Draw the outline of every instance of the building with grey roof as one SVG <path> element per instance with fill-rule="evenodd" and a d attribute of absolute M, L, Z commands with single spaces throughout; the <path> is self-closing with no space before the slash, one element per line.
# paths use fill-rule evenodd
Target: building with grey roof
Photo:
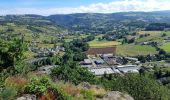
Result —
<path fill-rule="evenodd" d="M 113 74 L 120 73 L 119 70 L 115 69 L 114 69 L 111 67 L 101 67 L 97 68 L 92 68 L 88 70 L 93 73 L 93 74 L 97 76 L 101 76 L 105 74 Z"/>
<path fill-rule="evenodd" d="M 115 67 L 121 72 L 124 73 L 138 73 L 140 68 L 139 66 L 135 65 L 122 65 L 120 66 Z"/>

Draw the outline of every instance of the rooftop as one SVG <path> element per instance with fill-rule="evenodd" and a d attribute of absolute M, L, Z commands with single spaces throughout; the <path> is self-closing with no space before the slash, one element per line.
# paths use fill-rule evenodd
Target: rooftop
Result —
<path fill-rule="evenodd" d="M 90 71 L 96 75 L 100 75 L 109 74 L 113 74 L 115 72 L 110 68 L 102 68 L 100 69 L 90 69 Z"/>
<path fill-rule="evenodd" d="M 84 59 L 84 63 L 89 63 L 87 64 L 92 63 L 90 59 Z"/>

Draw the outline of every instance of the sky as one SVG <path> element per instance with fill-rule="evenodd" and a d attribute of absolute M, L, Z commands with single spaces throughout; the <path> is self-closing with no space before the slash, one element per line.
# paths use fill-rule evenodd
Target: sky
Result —
<path fill-rule="evenodd" d="M 111 13 L 118 12 L 137 11 L 155 11 L 166 10 L 170 10 L 170 0 L 0 0 L 0 15 L 15 14 L 35 14 L 42 15 L 61 14 L 82 13 Z"/>

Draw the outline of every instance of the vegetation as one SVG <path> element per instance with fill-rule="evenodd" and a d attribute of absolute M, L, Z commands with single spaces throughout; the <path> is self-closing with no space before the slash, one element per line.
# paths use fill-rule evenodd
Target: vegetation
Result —
<path fill-rule="evenodd" d="M 80 67 L 79 63 L 88 57 L 84 54 L 89 48 L 98 47 L 109 47 L 117 44 L 117 55 L 123 58 L 127 56 L 133 56 L 137 58 L 141 61 L 141 64 L 148 62 L 152 62 L 163 61 L 169 64 L 170 59 L 170 44 L 162 41 L 170 36 L 170 32 L 165 30 L 165 28 L 169 28 L 168 19 L 170 18 L 169 13 L 165 14 L 161 12 L 145 13 L 141 12 L 137 13 L 133 12 L 128 12 L 126 13 L 104 14 L 82 14 L 60 15 L 45 16 L 31 15 L 18 16 L 16 15 L 1 16 L 2 20 L 0 22 L 0 89 L 0 99 L 5 100 L 11 100 L 23 95 L 24 94 L 32 94 L 37 96 L 37 99 L 44 100 L 94 100 L 99 97 L 101 98 L 109 91 L 118 91 L 129 94 L 136 100 L 170 100 L 170 68 L 160 68 L 164 66 L 154 66 L 152 72 L 146 72 L 143 69 L 139 70 L 139 74 L 114 75 L 106 75 L 99 77 L 94 76 L 88 69 Z M 27 50 L 33 47 L 40 49 L 41 48 L 51 48 L 58 45 L 62 46 L 66 49 L 62 51 L 62 54 L 52 55 L 48 57 L 40 63 L 36 62 L 34 65 L 28 64 L 28 60 L 33 59 L 36 54 Z M 56 65 L 50 72 L 50 75 L 37 75 L 36 70 L 39 67 L 45 65 Z M 161 82 L 162 77 L 166 81 Z M 160 17 L 158 13 L 162 13 Z M 148 31 L 140 31 L 142 30 L 150 30 Z M 160 22 L 158 23 L 152 23 L 154 22 Z"/>
<path fill-rule="evenodd" d="M 161 100 L 159 99 L 165 100 L 169 100 L 170 98 L 168 95 L 169 95 L 170 91 L 165 87 L 157 83 L 154 79 L 147 75 L 142 76 L 138 75 L 130 74 L 125 76 L 121 77 L 123 76 L 114 77 L 108 80 L 109 79 L 103 79 L 102 77 L 101 82 L 106 88 L 113 90 L 116 90 L 129 93 L 131 95 L 135 98 L 133 99 L 140 100 L 144 100 L 148 99 L 153 100 Z"/>
<path fill-rule="evenodd" d="M 170 43 L 165 43 L 164 45 L 160 47 L 161 49 L 165 50 L 165 51 L 170 53 Z"/>
<path fill-rule="evenodd" d="M 157 53 L 156 49 L 150 46 L 146 46 L 136 45 L 129 44 L 126 44 L 122 45 L 118 45 L 117 48 L 117 55 L 128 56 L 134 56 L 141 55 L 156 54 Z"/>
<path fill-rule="evenodd" d="M 95 81 L 95 76 L 86 69 L 85 69 L 81 67 L 77 64 L 73 62 L 67 62 L 69 63 L 65 63 L 57 67 L 52 70 L 51 75 L 54 79 L 58 79 L 63 80 L 67 82 L 71 82 L 77 85 L 81 83 L 82 82 L 86 82 L 93 83 L 94 85 Z"/>
<path fill-rule="evenodd" d="M 93 41 L 89 42 L 89 46 L 93 48 L 94 47 L 112 47 L 113 46 L 121 44 L 120 43 L 116 41 L 107 41 L 101 40 L 103 41 Z"/>

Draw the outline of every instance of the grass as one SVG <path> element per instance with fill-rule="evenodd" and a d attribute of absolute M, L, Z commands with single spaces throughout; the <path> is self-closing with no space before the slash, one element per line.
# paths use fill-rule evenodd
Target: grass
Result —
<path fill-rule="evenodd" d="M 73 40 L 74 39 L 80 39 L 85 38 L 89 35 L 81 34 L 80 35 L 76 35 L 72 36 L 74 35 L 70 36 L 67 36 L 64 38 L 65 42 L 69 42 Z"/>
<path fill-rule="evenodd" d="M 28 52 L 24 52 L 24 57 L 25 55 L 26 59 L 30 59 L 34 58 L 34 57 L 36 54 L 30 51 L 26 51 Z"/>
<path fill-rule="evenodd" d="M 99 34 L 101 35 L 96 36 L 94 40 L 89 42 L 88 42 L 90 46 L 90 47 L 94 48 L 92 47 L 111 47 L 117 45 L 121 44 L 119 43 L 121 42 L 113 41 L 109 41 L 103 40 L 99 41 L 98 38 L 103 36 L 103 34 Z"/>
<path fill-rule="evenodd" d="M 140 30 L 139 35 L 144 34 L 149 34 L 151 35 L 143 38 L 141 38 L 137 39 L 137 42 L 143 42 L 150 41 L 154 41 L 161 42 L 163 40 L 163 36 L 162 38 L 161 35 L 163 32 L 159 31 L 141 31 Z"/>
<path fill-rule="evenodd" d="M 161 49 L 165 50 L 165 51 L 170 53 L 170 42 L 166 42 L 168 43 L 164 43 L 164 45 L 160 47 Z"/>
<path fill-rule="evenodd" d="M 38 47 L 47 48 L 53 48 L 54 46 L 54 44 L 38 44 Z"/>
<path fill-rule="evenodd" d="M 91 48 L 96 47 L 112 47 L 113 46 L 121 44 L 120 43 L 116 41 L 92 41 L 90 42 L 89 43 L 90 47 L 93 47 Z"/>
<path fill-rule="evenodd" d="M 134 56 L 141 55 L 156 54 L 157 53 L 156 49 L 150 46 L 146 46 L 136 45 L 130 44 L 127 44 L 123 45 L 118 45 L 117 48 L 117 55 L 128 56 Z"/>
<path fill-rule="evenodd" d="M 166 68 L 161 68 L 161 70 L 166 72 L 166 71 L 170 72 L 170 67 L 164 67 Z"/>

